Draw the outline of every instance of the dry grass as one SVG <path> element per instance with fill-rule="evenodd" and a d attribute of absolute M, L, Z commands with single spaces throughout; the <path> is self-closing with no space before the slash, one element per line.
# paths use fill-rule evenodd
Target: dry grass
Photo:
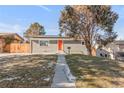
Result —
<path fill-rule="evenodd" d="M 93 88 L 91 87 L 98 88 L 109 88 L 109 87 L 111 88 L 116 87 L 114 88 L 119 87 L 124 87 L 124 73 L 122 73 L 124 70 L 124 63 L 120 65 L 119 63 L 111 60 L 95 57 L 80 55 L 68 55 L 66 56 L 67 62 L 72 72 L 77 78 L 76 83 L 76 87 Z"/>
<path fill-rule="evenodd" d="M 28 56 L 17 56 L 5 58 L 1 58 L 0 61 L 0 87 L 3 88 L 1 87 L 10 88 L 33 88 L 37 87 L 35 88 L 46 87 L 50 87 L 52 78 L 53 78 L 54 70 L 54 64 L 56 61 L 56 56 L 54 55 L 46 55 L 48 56 L 44 55 L 45 56 L 41 55 L 32 55 Z"/>

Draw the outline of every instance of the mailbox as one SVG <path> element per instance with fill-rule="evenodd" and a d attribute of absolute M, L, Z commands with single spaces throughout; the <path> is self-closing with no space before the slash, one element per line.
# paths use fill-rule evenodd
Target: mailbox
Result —
<path fill-rule="evenodd" d="M 71 51 L 71 47 L 67 47 L 68 51 L 68 53 L 69 55 Z"/>

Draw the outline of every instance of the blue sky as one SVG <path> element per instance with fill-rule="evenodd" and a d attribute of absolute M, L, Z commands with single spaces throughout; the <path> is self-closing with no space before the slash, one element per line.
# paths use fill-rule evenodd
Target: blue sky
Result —
<path fill-rule="evenodd" d="M 41 24 L 45 27 L 45 30 L 48 35 L 57 35 L 59 32 L 59 28 L 58 23 L 60 15 L 60 11 L 65 7 L 63 6 L 58 5 L 48 6 L 44 6 L 40 5 L 42 6 L 0 6 L 0 32 L 15 32 L 21 35 L 23 35 L 23 31 L 24 33 L 28 27 L 29 27 L 31 23 L 36 22 L 40 23 Z M 112 10 L 118 13 L 119 14 L 119 18 L 116 24 L 115 23 L 114 31 L 116 31 L 117 32 L 119 36 L 118 38 L 120 39 L 124 39 L 124 10 L 124 6 L 112 6 Z"/>

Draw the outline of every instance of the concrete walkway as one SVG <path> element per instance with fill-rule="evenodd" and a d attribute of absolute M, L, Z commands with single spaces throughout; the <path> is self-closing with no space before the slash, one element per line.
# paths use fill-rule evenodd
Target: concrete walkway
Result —
<path fill-rule="evenodd" d="M 64 54 L 60 54 L 59 53 L 58 58 L 56 66 L 55 73 L 53 80 L 53 82 L 51 87 L 54 88 L 75 88 L 75 82 L 69 82 L 64 71 L 64 67 L 66 64 L 66 62 Z"/>

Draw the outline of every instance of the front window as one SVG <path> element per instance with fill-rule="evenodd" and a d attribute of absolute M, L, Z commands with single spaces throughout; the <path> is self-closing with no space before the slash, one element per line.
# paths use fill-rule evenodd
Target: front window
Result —
<path fill-rule="evenodd" d="M 48 46 L 48 41 L 40 41 L 40 46 Z"/>

